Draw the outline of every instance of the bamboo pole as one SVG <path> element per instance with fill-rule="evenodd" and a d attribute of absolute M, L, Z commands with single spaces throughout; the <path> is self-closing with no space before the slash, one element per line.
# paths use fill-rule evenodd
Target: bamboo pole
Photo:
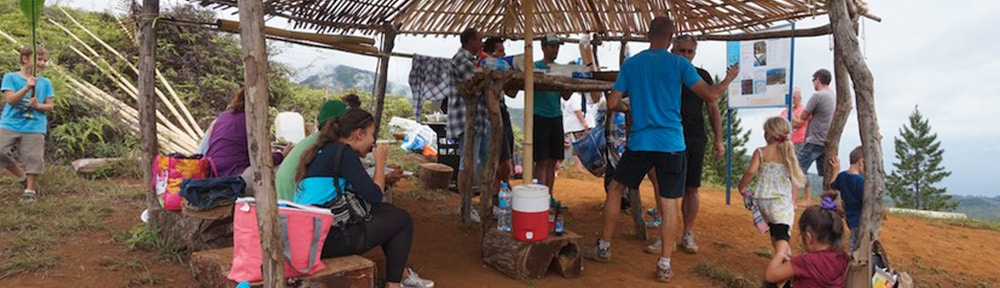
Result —
<path fill-rule="evenodd" d="M 267 75 L 268 67 L 267 54 L 263 32 L 264 28 L 264 10 L 262 0 L 239 0 L 240 37 L 243 50 L 243 59 L 245 67 L 246 111 L 248 120 L 247 134 L 255 193 L 262 251 L 264 287 L 285 288 L 283 245 L 278 220 L 276 197 L 274 189 L 274 173 L 268 138 L 268 86 Z"/>
<path fill-rule="evenodd" d="M 525 0 L 522 4 L 522 10 L 524 13 L 524 33 L 525 37 L 524 46 L 524 62 L 525 84 L 524 93 L 525 97 L 524 110 L 524 141 L 523 146 L 524 150 L 523 173 L 522 179 L 532 179 L 534 170 L 533 147 L 534 123 L 533 122 L 534 108 L 534 66 L 533 62 L 534 16 L 535 0 Z"/>
<path fill-rule="evenodd" d="M 141 167 L 151 167 L 155 156 L 158 155 L 157 142 L 157 128 L 155 124 L 156 100 L 153 94 L 154 82 L 152 71 L 155 67 L 156 34 L 153 24 L 159 13 L 159 0 L 144 0 L 140 20 L 140 35 L 139 60 L 143 73 L 139 73 L 139 91 L 141 96 L 138 101 L 140 116 L 140 137 Z M 151 185 L 146 185 L 146 191 L 147 208 L 152 209 L 159 208 L 159 202 L 155 191 Z M 152 183 L 152 170 L 143 168 L 143 183 Z M 149 221 L 155 226 L 160 221 Z"/>
<path fill-rule="evenodd" d="M 166 78 L 162 76 L 158 69 L 154 69 L 157 78 L 172 97 L 176 106 L 180 107 L 179 111 L 183 112 L 186 119 L 193 128 L 195 138 L 200 138 L 203 134 L 203 130 L 194 119 L 184 103 L 180 99 Z M 138 73 L 138 71 L 134 65 L 125 57 L 114 48 L 93 33 L 87 28 L 78 22 L 74 17 L 61 7 L 57 7 L 70 21 L 109 51 L 119 59 L 124 62 L 136 73 Z M 177 119 L 181 122 L 182 126 L 186 126 L 183 119 Z"/>
<path fill-rule="evenodd" d="M 184 120 L 179 112 L 159 90 L 155 88 L 155 82 L 154 84 L 153 91 L 160 99 L 181 125 L 182 128 L 193 138 L 200 138 L 199 134 L 186 122 Z M 91 53 L 93 57 L 100 57 L 99 62 L 109 67 L 113 67 L 107 61 L 88 44 L 78 37 L 67 28 L 61 24 L 49 18 L 49 22 L 62 30 Z M 107 71 L 114 75 L 115 78 L 120 78 L 120 80 L 128 86 L 131 90 L 138 91 L 138 89 L 133 86 L 120 72 L 112 68 L 108 68 Z M 77 53 L 93 64 L 97 68 L 102 70 L 101 66 L 84 54 L 78 51 Z"/>

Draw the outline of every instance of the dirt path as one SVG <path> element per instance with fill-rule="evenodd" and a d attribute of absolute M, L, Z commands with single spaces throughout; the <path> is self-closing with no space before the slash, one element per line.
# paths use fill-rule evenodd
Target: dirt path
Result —
<path fill-rule="evenodd" d="M 456 193 L 445 192 L 425 192 L 414 189 L 413 184 L 404 182 L 397 190 L 396 202 L 413 213 L 417 227 L 410 262 L 423 277 L 435 280 L 440 287 L 723 287 L 723 285 L 695 273 L 692 268 L 700 262 L 712 262 L 742 275 L 759 277 L 768 259 L 755 254 L 770 250 L 768 240 L 751 227 L 748 213 L 740 205 L 725 206 L 725 193 L 720 189 L 704 189 L 696 233 L 701 252 L 695 255 L 674 253 L 675 279 L 666 285 L 655 281 L 652 268 L 658 256 L 643 253 L 642 248 L 649 243 L 635 240 L 628 217 L 622 217 L 614 243 L 612 262 L 607 264 L 584 261 L 584 275 L 576 279 L 565 279 L 553 274 L 541 280 L 525 281 L 511 279 L 482 264 L 480 257 L 480 230 L 459 228 L 456 211 L 460 200 Z M 111 240 L 115 233 L 129 230 L 135 223 L 142 206 L 140 201 L 115 203 L 115 210 L 107 219 L 108 229 L 79 233 L 54 250 L 62 262 L 44 273 L 21 274 L 0 280 L 0 287 L 125 287 L 130 286 L 197 287 L 185 265 L 152 253 L 132 251 Z M 881 235 L 894 263 L 914 275 L 921 287 L 996 287 L 1000 282 L 1000 232 L 964 228 L 913 218 L 889 216 Z M 604 199 L 600 179 L 586 176 L 575 176 L 580 179 L 559 178 L 555 195 L 571 208 L 566 216 L 567 228 L 585 236 L 584 245 L 590 245 L 600 229 L 601 215 L 599 205 Z M 648 184 L 642 189 L 647 208 L 652 200 Z M 365 256 L 381 261 L 381 253 L 376 249 Z M 799 234 L 794 232 L 792 245 L 798 245 Z"/>

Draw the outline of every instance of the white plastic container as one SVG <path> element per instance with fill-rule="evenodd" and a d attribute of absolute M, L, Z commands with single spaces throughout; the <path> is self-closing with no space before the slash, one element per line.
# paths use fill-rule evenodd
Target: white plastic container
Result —
<path fill-rule="evenodd" d="M 513 237 L 519 240 L 529 242 L 543 241 L 548 238 L 549 219 L 550 195 L 546 186 L 534 184 L 527 184 L 514 187 L 511 206 L 513 211 L 512 216 L 512 231 Z"/>
<path fill-rule="evenodd" d="M 296 144 L 304 138 L 305 138 L 305 128 L 304 119 L 301 114 L 294 112 L 281 112 L 276 116 L 274 125 L 275 129 L 275 139 L 281 141 L 281 140 Z"/>

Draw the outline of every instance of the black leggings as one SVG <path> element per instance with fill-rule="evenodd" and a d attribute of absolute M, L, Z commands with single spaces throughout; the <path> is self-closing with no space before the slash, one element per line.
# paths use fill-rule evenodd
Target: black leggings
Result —
<path fill-rule="evenodd" d="M 400 283 L 402 279 L 403 271 L 407 262 L 409 252 L 413 238 L 413 220 L 407 211 L 383 202 L 371 210 L 372 216 L 368 222 L 349 225 L 345 229 L 331 228 L 324 245 L 322 253 L 323 258 L 362 254 L 380 245 L 387 259 L 386 270 L 386 282 Z"/>

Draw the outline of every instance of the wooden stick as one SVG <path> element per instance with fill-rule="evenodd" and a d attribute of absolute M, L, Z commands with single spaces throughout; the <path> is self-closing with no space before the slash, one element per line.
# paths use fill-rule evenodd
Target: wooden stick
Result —
<path fill-rule="evenodd" d="M 253 184 L 257 201 L 257 210 L 263 259 L 263 269 L 264 287 L 285 288 L 285 282 L 283 246 L 278 219 L 276 198 L 274 188 L 274 176 L 268 136 L 268 84 L 267 79 L 268 63 L 264 37 L 263 0 L 239 0 L 240 37 L 243 53 L 246 94 L 247 134 L 253 178 Z"/>
<path fill-rule="evenodd" d="M 523 147 L 524 151 L 523 162 L 523 179 L 531 179 L 533 176 L 533 167 L 534 163 L 533 154 L 533 147 L 534 123 L 533 119 L 534 107 L 534 74 L 533 51 L 533 40 L 526 40 L 524 43 L 524 62 L 525 84 L 524 93 L 525 97 L 524 112 L 524 140 Z M 522 9 L 524 12 L 524 31 L 525 39 L 534 39 L 534 0 L 524 0 L 522 3 Z"/>
<path fill-rule="evenodd" d="M 159 13 L 159 0 L 144 0 L 140 21 L 141 36 L 139 50 L 140 65 L 145 73 L 139 73 L 139 106 L 141 131 L 140 136 L 140 144 L 142 155 L 141 163 L 142 167 L 152 167 L 154 157 L 158 155 L 157 142 L 157 131 L 155 123 L 156 101 L 153 94 L 154 82 L 152 72 L 155 68 L 156 33 L 153 24 Z M 147 208 L 152 210 L 159 208 L 156 192 L 151 185 L 146 185 L 146 191 Z M 143 169 L 143 183 L 152 183 L 152 175 L 150 169 Z M 149 221 L 154 224 L 160 221 Z"/>
<path fill-rule="evenodd" d="M 195 137 L 201 137 L 204 131 L 191 115 L 183 101 L 182 102 L 165 77 L 162 76 L 158 69 L 153 69 L 158 79 L 172 97 L 175 102 L 170 107 L 174 105 L 178 106 L 183 113 L 189 123 L 184 123 L 185 119 L 178 119 L 184 127 L 189 125 L 193 127 Z M 131 62 L 114 48 L 98 37 L 87 28 L 78 22 L 74 17 L 61 7 L 56 6 L 67 16 L 69 20 L 113 54 L 120 60 L 126 63 L 132 70 L 138 74 L 138 70 L 133 66 Z"/>

